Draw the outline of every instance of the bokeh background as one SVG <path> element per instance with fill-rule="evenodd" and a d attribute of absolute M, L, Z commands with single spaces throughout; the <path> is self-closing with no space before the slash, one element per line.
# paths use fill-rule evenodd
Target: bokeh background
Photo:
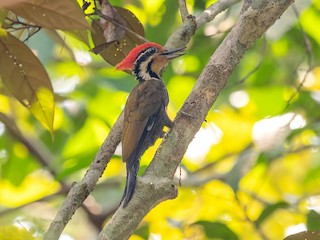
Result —
<path fill-rule="evenodd" d="M 307 1 L 296 2 L 247 53 L 229 80 L 188 149 L 176 174 L 177 185 L 180 177 L 179 196 L 175 199 L 162 203 L 149 213 L 132 236 L 132 240 L 151 239 L 203 239 L 254 240 L 281 239 L 291 234 L 305 230 L 320 230 L 320 69 L 320 33 L 320 0 Z M 25 141 L 11 133 L 4 123 L 0 123 L 0 239 L 40 239 L 61 205 L 72 182 L 79 181 L 85 173 L 95 155 L 123 108 L 128 94 L 137 82 L 128 74 L 117 71 L 99 56 L 92 53 L 87 45 L 62 31 L 58 32 L 60 39 L 53 36 L 49 31 L 41 30 L 29 39 L 26 43 L 38 57 L 50 76 L 56 97 L 53 137 L 19 102 L 5 94 L 0 84 L 0 112 L 13 117 Z M 213 21 L 199 29 L 188 45 L 187 54 L 173 62 L 167 69 L 163 77 L 168 89 L 170 100 L 168 108 L 169 115 L 173 119 L 187 97 L 206 63 L 237 20 L 242 6 L 241 2 L 221 14 Z M 118 148 L 95 190 L 73 217 L 62 235 L 61 240 L 77 239 L 95 239 L 101 225 L 107 221 L 118 206 L 125 184 L 125 168 Z M 131 10 L 144 26 L 147 39 L 164 45 L 168 38 L 181 24 L 177 1 L 149 0 L 111 0 L 111 4 Z M 196 15 L 216 1 L 188 0 L 187 5 L 190 12 Z M 140 175 L 148 165 L 160 141 L 141 158 Z M 49 161 L 46 165 L 26 147 L 26 143 L 30 144 Z"/>

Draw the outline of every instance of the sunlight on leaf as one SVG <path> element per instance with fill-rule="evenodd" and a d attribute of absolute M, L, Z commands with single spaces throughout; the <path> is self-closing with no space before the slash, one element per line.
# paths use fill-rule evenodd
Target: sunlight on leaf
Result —
<path fill-rule="evenodd" d="M 173 70 L 174 68 L 175 73 L 179 74 L 183 74 L 187 73 L 196 72 L 198 71 L 200 66 L 200 62 L 198 58 L 196 56 L 190 55 L 191 56 L 186 56 L 180 57 L 176 62 L 175 60 L 172 64 Z"/>
<path fill-rule="evenodd" d="M 223 133 L 213 122 L 210 122 L 203 127 L 198 131 L 189 145 L 187 150 L 185 154 L 185 157 L 194 162 L 199 163 L 204 161 L 207 154 L 210 150 L 213 145 L 219 143 L 222 137 Z"/>
<path fill-rule="evenodd" d="M 36 239 L 40 240 L 40 238 L 37 238 L 33 236 L 33 234 L 26 229 L 22 227 L 18 227 L 13 225 L 8 225 L 6 226 L 0 226 L 0 239 L 3 240 L 38 240 Z"/>
<path fill-rule="evenodd" d="M 315 67 L 311 72 L 307 73 L 307 76 L 305 71 L 299 71 L 299 80 L 300 84 L 303 80 L 303 89 L 305 89 L 311 91 L 320 91 L 320 67 Z"/>
<path fill-rule="evenodd" d="M 209 112 L 209 113 L 206 119 L 208 123 L 212 121 L 222 132 L 222 137 L 220 142 L 213 146 L 208 156 L 211 159 L 215 159 L 219 157 L 229 153 L 233 153 L 241 151 L 252 141 L 251 137 L 251 133 L 254 122 L 254 116 L 249 112 L 242 111 L 240 112 L 226 106 L 222 106 L 224 107 L 220 107 L 221 112 Z"/>
<path fill-rule="evenodd" d="M 95 118 L 91 118 L 86 121 L 84 126 L 68 140 L 65 146 L 63 154 L 64 158 L 71 158 L 77 155 L 84 154 L 88 152 L 95 151 L 101 144 L 107 135 L 109 130 L 105 123 L 99 119 Z M 66 167 L 70 167 L 77 164 L 77 158 L 71 159 L 65 162 Z M 87 141 L 83 141 L 84 138 Z M 91 159 L 87 160 L 91 162 Z"/>
<path fill-rule="evenodd" d="M 318 23 L 320 22 L 320 18 L 319 13 L 318 11 L 312 8 L 309 9 L 303 12 L 300 18 L 301 24 L 305 32 L 307 32 L 319 45 L 320 43 L 320 37 L 319 32 L 317 26 L 318 25 L 313 23 Z"/>
<path fill-rule="evenodd" d="M 32 104 L 31 105 L 30 110 L 33 115 L 52 133 L 53 133 L 53 121 L 54 103 L 54 99 L 52 91 L 51 91 L 46 88 L 39 88 L 35 93 L 37 101 L 36 101 Z"/>
<path fill-rule="evenodd" d="M 194 85 L 196 80 L 195 78 L 190 76 L 177 75 L 172 77 L 167 85 L 168 90 L 170 99 L 170 104 L 174 106 L 175 111 L 177 111 L 181 107 L 189 93 L 191 92 L 192 88 Z"/>
<path fill-rule="evenodd" d="M 8 114 L 10 111 L 10 105 L 9 98 L 7 96 L 3 95 L 0 94 L 0 112 Z"/>
<path fill-rule="evenodd" d="M 232 240 L 237 240 L 239 239 L 237 235 L 229 228 L 224 224 L 219 222 L 200 221 L 197 222 L 193 224 L 201 225 L 202 226 L 207 237 L 212 238 L 216 238 Z"/>
<path fill-rule="evenodd" d="M 2 24 L 7 15 L 7 10 L 6 10 L 0 8 L 0 26 L 2 26 Z M 1 7 L 1 3 L 0 1 L 0 5 Z"/>
<path fill-rule="evenodd" d="M 31 112 L 52 134 L 53 130 L 54 108 L 53 89 L 48 75 L 43 66 L 28 47 L 10 34 L 6 36 L 0 36 L 0 76 L 4 85 L 17 100 L 24 106 L 31 111 Z"/>
<path fill-rule="evenodd" d="M 65 31 L 65 33 L 75 38 L 84 43 L 90 48 L 90 43 L 88 35 L 89 36 L 88 30 L 83 30 L 79 29 L 81 30 L 73 30 Z"/>
<path fill-rule="evenodd" d="M 51 179 L 43 173 L 38 172 L 36 173 L 32 173 L 27 176 L 18 187 L 14 185 L 6 179 L 0 180 L 0 205 L 8 207 L 17 207 L 27 203 L 32 202 L 43 197 L 54 193 L 58 191 L 60 187 L 59 184 Z"/>
<path fill-rule="evenodd" d="M 279 202 L 274 204 L 273 204 L 266 207 L 262 212 L 259 217 L 256 221 L 257 226 L 261 225 L 268 217 L 276 211 L 281 208 L 288 208 L 289 206 L 289 204 L 285 202 Z"/>
<path fill-rule="evenodd" d="M 161 20 L 162 15 L 164 14 L 165 10 L 162 0 L 157 0 L 151 1 L 147 0 L 143 0 L 141 1 L 143 6 L 142 8 L 145 14 L 147 14 L 149 22 L 150 26 L 154 26 L 158 25 Z"/>

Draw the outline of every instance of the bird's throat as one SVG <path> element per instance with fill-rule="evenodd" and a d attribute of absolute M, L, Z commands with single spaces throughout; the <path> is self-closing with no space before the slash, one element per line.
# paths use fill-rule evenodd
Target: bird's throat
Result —
<path fill-rule="evenodd" d="M 141 53 L 135 62 L 133 72 L 139 82 L 142 82 L 150 79 L 154 79 L 155 78 L 160 79 L 160 73 L 156 73 L 159 71 L 154 71 L 157 69 L 154 69 L 155 64 L 154 63 L 153 56 L 156 50 L 152 48 L 150 48 L 145 51 Z"/>

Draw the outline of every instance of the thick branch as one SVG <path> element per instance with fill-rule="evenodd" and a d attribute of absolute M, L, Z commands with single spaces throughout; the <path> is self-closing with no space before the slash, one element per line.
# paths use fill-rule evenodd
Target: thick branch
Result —
<path fill-rule="evenodd" d="M 192 93 L 186 101 L 175 121 L 175 126 L 163 142 L 154 159 L 146 171 L 143 177 L 139 178 L 135 194 L 133 198 L 125 209 L 119 208 L 100 235 L 98 239 L 127 239 L 143 218 L 154 206 L 166 199 L 174 198 L 177 192 L 172 182 L 174 173 L 182 158 L 191 140 L 200 127 L 207 113 L 232 72 L 248 48 L 252 46 L 257 38 L 266 31 L 294 0 L 260 0 L 253 3 L 247 2 L 238 22 L 210 60 L 197 82 Z M 93 189 L 120 141 L 122 129 L 122 115 L 121 115 L 102 146 L 83 180 L 72 188 L 57 215 L 46 234 L 44 239 L 58 239 L 65 226 L 71 218 L 75 211 Z M 230 4 L 218 9 L 216 13 L 210 13 L 210 17 L 203 21 L 198 18 L 188 17 L 181 27 L 171 36 L 166 45 L 169 48 L 186 45 L 197 28 L 201 27 L 204 23 L 237 1 L 220 0 L 217 4 L 221 2 Z"/>
<path fill-rule="evenodd" d="M 149 211 L 157 204 L 176 195 L 176 191 L 172 181 L 175 172 L 189 144 L 205 119 L 208 112 L 217 98 L 220 92 L 225 85 L 229 77 L 245 53 L 266 30 L 277 20 L 294 0 L 261 0 L 252 2 L 250 1 L 245 2 L 239 20 L 229 34 L 210 59 L 198 80 L 192 92 L 182 107 L 175 120 L 174 127 L 169 133 L 159 148 L 153 160 L 141 178 L 139 178 L 134 196 L 126 208 L 119 208 L 112 218 L 108 223 L 99 236 L 99 240 L 128 239 L 134 230 Z"/>
<path fill-rule="evenodd" d="M 121 114 L 105 141 L 102 145 L 98 152 L 89 169 L 84 177 L 80 183 L 76 183 L 71 189 L 66 198 L 64 202 L 44 237 L 45 240 L 58 240 L 64 228 L 71 218 L 77 209 L 81 206 L 83 202 L 87 197 L 93 190 L 97 182 L 111 158 L 115 150 L 119 143 L 120 143 L 123 125 L 123 114 Z"/>
<path fill-rule="evenodd" d="M 76 209 L 80 207 L 82 203 L 93 189 L 99 178 L 102 174 L 107 164 L 110 160 L 115 150 L 121 139 L 122 128 L 123 124 L 123 116 L 121 115 L 116 122 L 102 146 L 100 148 L 87 173 L 80 183 L 74 185 L 57 214 L 44 237 L 45 240 L 58 240 L 64 228 L 67 224 L 76 210 Z M 179 47 L 185 47 L 197 29 L 197 24 L 195 18 L 190 15 L 184 22 L 181 27 L 172 34 L 165 47 L 169 49 Z M 217 14 L 238 1 L 230 1 L 229 5 L 223 4 L 224 8 L 218 7 L 215 12 Z M 219 0 L 216 4 L 220 2 L 225 2 L 225 0 Z M 211 20 L 213 19 L 214 15 L 211 15 Z M 176 193 L 172 193 L 173 198 Z M 202 24 L 206 23 L 202 20 Z"/>

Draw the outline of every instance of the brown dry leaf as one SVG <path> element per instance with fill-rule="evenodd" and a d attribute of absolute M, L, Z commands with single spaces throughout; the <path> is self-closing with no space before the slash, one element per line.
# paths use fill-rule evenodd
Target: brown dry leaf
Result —
<path fill-rule="evenodd" d="M 91 34 L 95 47 L 92 51 L 97 54 L 99 54 L 109 63 L 114 66 L 118 63 L 123 60 L 126 55 L 136 46 L 145 43 L 135 35 L 126 31 L 124 35 L 121 39 L 110 42 L 106 42 L 106 40 L 103 33 L 103 29 L 98 21 L 96 20 L 92 22 L 92 29 Z M 122 17 L 126 23 L 126 27 L 139 35 L 143 37 L 144 35 L 144 29 L 141 23 L 135 16 L 132 12 L 126 9 L 118 7 L 113 7 Z"/>
<path fill-rule="evenodd" d="M 144 28 L 143 26 L 136 16 L 129 10 L 124 8 L 118 7 L 114 7 L 117 11 L 123 18 L 126 22 L 127 23 L 127 27 L 132 30 L 136 33 L 141 36 L 144 36 Z"/>
<path fill-rule="evenodd" d="M 8 91 L 24 106 L 52 133 L 53 131 L 54 107 L 53 89 L 48 74 L 38 59 L 28 47 L 12 35 L 2 33 L 0 36 L 0 76 L 3 84 Z"/>
<path fill-rule="evenodd" d="M 89 29 L 90 27 L 86 20 L 84 15 L 80 7 L 75 0 L 54 0 L 56 1 L 49 0 L 26 0 L 17 4 L 10 6 L 5 7 L 18 15 L 39 26 L 44 27 L 50 29 L 73 30 L 78 29 Z"/>
<path fill-rule="evenodd" d="M 0 7 L 6 8 L 9 7 L 19 4 L 22 4 L 20 3 L 27 1 L 25 0 L 9 0 L 11 1 L 5 0 L 0 0 Z"/>
<path fill-rule="evenodd" d="M 284 239 L 285 240 L 319 240 L 320 238 L 320 231 L 305 231 L 303 232 L 302 232 L 295 234 L 289 236 Z"/>
<path fill-rule="evenodd" d="M 101 17 L 100 21 L 100 25 L 103 31 L 103 34 L 107 43 L 108 43 L 119 40 L 123 38 L 125 34 L 125 30 L 122 28 L 118 27 L 113 23 Z M 122 17 L 110 4 L 107 0 L 102 0 L 101 3 L 101 10 L 102 14 L 112 19 L 118 23 L 122 25 L 126 26 L 126 22 L 125 21 Z"/>

